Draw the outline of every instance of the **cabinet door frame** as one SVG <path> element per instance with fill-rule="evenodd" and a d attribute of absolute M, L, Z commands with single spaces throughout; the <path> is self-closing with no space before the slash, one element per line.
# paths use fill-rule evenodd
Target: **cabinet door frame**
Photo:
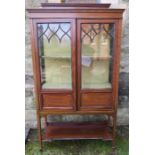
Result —
<path fill-rule="evenodd" d="M 75 111 L 76 109 L 76 50 L 75 43 L 76 43 L 75 39 L 76 26 L 75 19 L 68 19 L 70 18 L 65 19 L 60 18 L 56 18 L 52 17 L 54 18 L 38 19 L 32 19 L 31 22 L 31 29 L 32 33 L 31 37 L 32 43 L 32 54 L 33 62 L 34 78 L 36 87 L 37 97 L 38 108 L 41 110 L 51 110 L 49 109 L 56 110 L 63 110 L 63 109 Z M 41 86 L 41 74 L 39 53 L 39 49 L 37 37 L 37 24 L 42 23 L 42 24 L 47 23 L 64 23 L 70 23 L 71 25 L 71 69 L 72 75 L 71 73 L 72 81 L 72 89 L 42 89 Z M 65 94 L 72 95 L 72 102 L 73 100 L 71 107 L 67 107 L 69 108 L 63 106 L 55 107 L 44 107 L 43 104 L 43 95 L 51 95 L 53 94 L 60 95 L 60 97 Z"/>
<path fill-rule="evenodd" d="M 78 87 L 77 85 L 78 93 L 78 100 L 77 102 L 78 106 L 78 110 L 99 110 L 103 111 L 111 109 L 111 110 L 115 108 L 117 92 L 118 84 L 119 65 L 120 57 L 120 49 L 119 45 L 120 35 L 120 31 L 118 31 L 120 26 L 119 24 L 119 20 L 117 19 L 102 19 L 104 18 L 94 19 L 88 18 L 86 19 L 78 19 L 77 22 L 77 49 L 78 57 L 77 55 L 78 71 Z M 114 34 L 113 51 L 112 74 L 112 78 L 111 85 L 112 83 L 112 88 L 98 89 L 82 89 L 81 86 L 82 83 L 81 78 L 82 71 L 81 64 L 81 24 L 90 24 L 92 23 L 96 24 L 101 23 L 106 24 L 110 23 L 114 24 Z M 104 96 L 105 95 L 105 102 L 107 102 L 107 98 L 106 96 L 111 95 L 111 101 L 109 101 L 110 103 L 108 104 L 112 106 L 109 106 L 109 107 L 105 105 L 101 106 L 97 105 L 99 106 L 83 106 L 82 103 L 82 97 L 80 97 L 84 94 L 88 94 L 87 93 L 91 95 L 93 94 L 94 95 L 96 94 L 97 96 L 102 93 L 103 95 Z M 104 99 L 104 97 L 102 99 L 103 101 Z M 109 98 L 110 100 L 110 97 L 108 97 Z M 89 102 L 87 99 L 86 100 Z"/>

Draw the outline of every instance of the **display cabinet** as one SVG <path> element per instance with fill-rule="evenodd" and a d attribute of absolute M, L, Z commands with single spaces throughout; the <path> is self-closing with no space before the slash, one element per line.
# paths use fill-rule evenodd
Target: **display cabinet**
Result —
<path fill-rule="evenodd" d="M 114 148 L 115 144 L 116 116 L 117 112 L 118 94 L 119 67 L 120 59 L 121 32 L 122 22 L 122 16 L 124 9 L 109 8 L 110 4 L 57 4 L 43 3 L 41 8 L 37 8 L 27 9 L 30 23 L 31 33 L 32 52 L 35 88 L 36 96 L 36 104 L 38 128 L 38 136 L 41 149 L 43 139 L 96 139 L 111 140 Z M 107 119 L 99 122 L 54 122 L 56 123 L 47 121 L 47 116 L 56 114 L 58 115 L 79 114 L 83 115 L 88 114 L 102 114 L 107 116 Z M 41 117 L 45 118 L 45 133 L 41 134 Z"/>

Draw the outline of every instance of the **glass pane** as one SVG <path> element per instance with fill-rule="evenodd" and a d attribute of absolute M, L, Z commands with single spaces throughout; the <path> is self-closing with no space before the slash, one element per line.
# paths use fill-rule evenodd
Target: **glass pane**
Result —
<path fill-rule="evenodd" d="M 112 50 L 113 43 L 114 25 L 112 24 L 82 24 L 81 27 L 81 41 L 82 43 L 81 50 L 82 62 L 81 60 L 82 70 L 82 88 L 101 89 L 107 88 L 111 88 L 111 79 L 112 67 L 111 69 L 112 63 L 112 54 L 113 48 Z"/>
<path fill-rule="evenodd" d="M 72 88 L 71 67 L 71 31 L 71 27 L 70 23 L 48 23 L 46 24 L 38 24 L 37 26 L 38 30 L 39 50 L 40 56 L 41 72 L 41 76 L 42 88 L 49 89 L 59 89 L 63 88 L 66 89 L 70 89 Z"/>

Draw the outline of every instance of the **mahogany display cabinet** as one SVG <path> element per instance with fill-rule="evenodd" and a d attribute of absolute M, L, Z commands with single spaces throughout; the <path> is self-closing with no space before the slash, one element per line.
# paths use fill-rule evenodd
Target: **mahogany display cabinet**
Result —
<path fill-rule="evenodd" d="M 120 61 L 121 30 L 122 24 L 122 17 L 124 9 L 110 8 L 110 4 L 61 4 L 43 3 L 41 8 L 37 8 L 27 9 L 30 23 L 31 32 L 32 54 L 36 97 L 36 101 L 38 136 L 41 148 L 42 150 L 42 141 L 45 139 L 96 139 L 111 140 L 114 148 L 115 146 L 115 137 L 118 96 L 119 67 Z M 92 115 L 102 114 L 107 116 L 106 120 L 94 122 L 68 122 L 64 123 L 58 122 L 47 122 L 47 116 L 52 115 L 63 115 L 65 114 L 77 114 L 83 115 L 94 114 Z M 45 134 L 41 133 L 41 117 L 45 118 Z"/>

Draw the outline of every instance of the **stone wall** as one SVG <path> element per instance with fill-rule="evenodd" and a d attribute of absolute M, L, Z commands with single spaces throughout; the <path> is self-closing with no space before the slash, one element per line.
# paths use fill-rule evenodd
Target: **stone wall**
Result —
<path fill-rule="evenodd" d="M 129 24 L 128 5 L 128 0 L 106 0 L 106 2 L 118 2 L 118 4 L 124 4 L 122 5 L 126 7 L 126 10 L 124 14 L 123 25 L 122 41 L 121 52 L 121 59 L 120 72 L 119 93 L 119 99 L 118 120 L 118 125 L 124 125 L 128 124 L 128 115 L 129 95 L 129 47 L 128 42 L 129 31 L 128 33 L 129 28 Z M 25 84 L 25 115 L 26 121 L 25 119 L 26 127 L 27 128 L 36 128 L 36 116 L 34 98 L 34 91 L 33 74 L 32 67 L 31 48 L 30 35 L 30 31 L 28 23 L 27 13 L 26 12 L 25 32 L 26 38 L 25 45 L 26 43 L 25 50 Z M 54 116 L 49 119 L 52 119 L 52 121 L 69 121 L 74 120 L 78 121 L 87 120 L 101 120 L 105 117 L 100 115 L 96 116 L 90 115 L 86 116 L 82 116 L 78 115 L 76 116 L 68 115 L 66 116 Z M 47 2 L 46 0 L 26 0 L 25 5 L 26 3 L 26 8 L 40 6 L 40 3 Z"/>

